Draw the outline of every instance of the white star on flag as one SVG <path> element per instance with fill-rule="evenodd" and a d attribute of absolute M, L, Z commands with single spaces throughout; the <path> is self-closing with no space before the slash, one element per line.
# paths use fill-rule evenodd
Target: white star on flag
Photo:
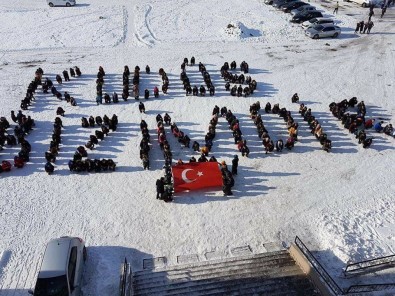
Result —
<path fill-rule="evenodd" d="M 203 173 L 199 171 L 197 174 L 199 177 L 203 176 Z"/>

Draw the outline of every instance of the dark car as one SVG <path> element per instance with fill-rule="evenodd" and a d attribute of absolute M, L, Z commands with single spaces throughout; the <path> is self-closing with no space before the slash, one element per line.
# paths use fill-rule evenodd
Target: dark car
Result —
<path fill-rule="evenodd" d="M 322 13 L 318 11 L 316 11 L 312 10 L 314 11 L 309 11 L 302 13 L 301 13 L 294 15 L 292 19 L 291 18 L 291 22 L 298 23 L 300 23 L 308 20 L 312 18 L 319 17 L 323 17 Z"/>
<path fill-rule="evenodd" d="M 274 7 L 279 9 L 282 5 L 293 2 L 295 2 L 298 0 L 274 0 L 273 3 L 273 7 Z"/>
<path fill-rule="evenodd" d="M 292 11 L 290 10 L 296 9 L 302 6 L 309 5 L 309 4 L 299 1 L 295 1 L 297 2 L 292 2 L 285 4 L 281 6 L 281 10 L 287 13 L 289 13 Z"/>

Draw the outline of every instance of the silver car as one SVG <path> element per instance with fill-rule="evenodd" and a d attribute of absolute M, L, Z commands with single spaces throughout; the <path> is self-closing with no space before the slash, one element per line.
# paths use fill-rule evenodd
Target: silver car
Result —
<path fill-rule="evenodd" d="M 291 15 L 295 15 L 302 12 L 307 11 L 317 10 L 316 9 L 316 7 L 309 5 L 305 5 L 293 10 L 291 10 Z"/>
<path fill-rule="evenodd" d="M 302 26 L 305 30 L 306 29 L 315 25 L 318 25 L 323 24 L 321 25 L 328 24 L 334 24 L 334 20 L 330 18 L 318 17 L 317 18 L 313 18 L 309 20 L 302 23 Z"/>
<path fill-rule="evenodd" d="M 82 274 L 83 274 L 84 264 L 87 258 L 87 253 L 84 242 L 81 238 L 75 237 L 62 237 L 60 238 L 51 240 L 47 245 L 34 290 L 28 290 L 29 294 L 36 296 L 79 296 L 81 292 Z"/>
<path fill-rule="evenodd" d="M 322 38 L 325 37 L 332 37 L 336 38 L 340 35 L 341 31 L 340 27 L 331 24 L 327 25 L 316 25 L 307 29 L 306 28 L 305 34 L 311 38 L 316 39 Z"/>
<path fill-rule="evenodd" d="M 47 0 L 47 4 L 51 7 L 58 6 L 64 6 L 68 7 L 77 5 L 75 0 Z"/>

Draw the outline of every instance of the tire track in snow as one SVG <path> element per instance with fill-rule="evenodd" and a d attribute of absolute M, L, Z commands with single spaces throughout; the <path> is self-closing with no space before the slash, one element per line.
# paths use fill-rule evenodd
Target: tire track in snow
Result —
<path fill-rule="evenodd" d="M 135 27 L 136 31 L 135 35 L 139 43 L 146 45 L 150 47 L 154 46 L 155 44 L 156 43 L 160 41 L 155 35 L 151 29 L 150 27 L 149 18 L 148 18 L 150 13 L 152 9 L 152 6 L 148 4 L 149 5 L 143 6 L 145 7 L 135 6 L 134 10 L 135 14 Z"/>
<path fill-rule="evenodd" d="M 125 42 L 127 36 L 128 30 L 128 21 L 129 19 L 128 12 L 125 6 L 122 6 L 122 13 L 123 15 L 122 20 L 123 34 L 122 36 L 114 46 L 115 47 L 122 43 L 126 43 Z"/>

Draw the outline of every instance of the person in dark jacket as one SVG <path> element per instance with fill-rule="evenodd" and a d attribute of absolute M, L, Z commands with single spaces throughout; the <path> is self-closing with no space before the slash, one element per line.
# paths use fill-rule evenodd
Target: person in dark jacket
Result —
<path fill-rule="evenodd" d="M 71 77 L 75 77 L 75 72 L 73 68 L 70 68 L 69 71 L 70 71 L 70 75 Z"/>
<path fill-rule="evenodd" d="M 237 155 L 234 155 L 234 157 L 232 161 L 232 175 L 237 175 L 237 171 L 239 159 Z"/>
<path fill-rule="evenodd" d="M 370 20 L 367 25 L 367 34 L 370 34 L 370 32 L 372 28 L 374 25 L 373 21 Z"/>
<path fill-rule="evenodd" d="M 45 171 L 49 174 L 53 173 L 54 171 L 54 167 L 51 162 L 48 161 L 45 165 Z"/>
<path fill-rule="evenodd" d="M 363 19 L 360 23 L 360 29 L 359 33 L 363 33 L 364 26 L 364 22 Z"/>
<path fill-rule="evenodd" d="M 149 160 L 149 159 L 147 155 L 143 155 L 142 160 L 143 165 L 143 169 L 146 170 L 146 169 L 149 170 L 149 165 L 150 167 Z"/>
<path fill-rule="evenodd" d="M 139 104 L 139 109 L 140 113 L 145 113 L 145 106 L 141 101 Z"/>
<path fill-rule="evenodd" d="M 374 14 L 373 6 L 372 8 L 371 6 L 369 13 L 368 23 L 370 21 L 371 19 L 371 18 Z"/>
<path fill-rule="evenodd" d="M 162 177 L 156 181 L 156 188 L 157 194 L 156 199 L 162 199 L 164 191 L 164 178 Z"/>
<path fill-rule="evenodd" d="M 69 75 L 67 70 L 64 70 L 63 72 L 64 80 L 67 81 L 65 82 L 70 81 Z"/>
<path fill-rule="evenodd" d="M 358 33 L 359 32 L 361 23 L 359 22 L 357 22 L 356 28 L 354 33 Z"/>

